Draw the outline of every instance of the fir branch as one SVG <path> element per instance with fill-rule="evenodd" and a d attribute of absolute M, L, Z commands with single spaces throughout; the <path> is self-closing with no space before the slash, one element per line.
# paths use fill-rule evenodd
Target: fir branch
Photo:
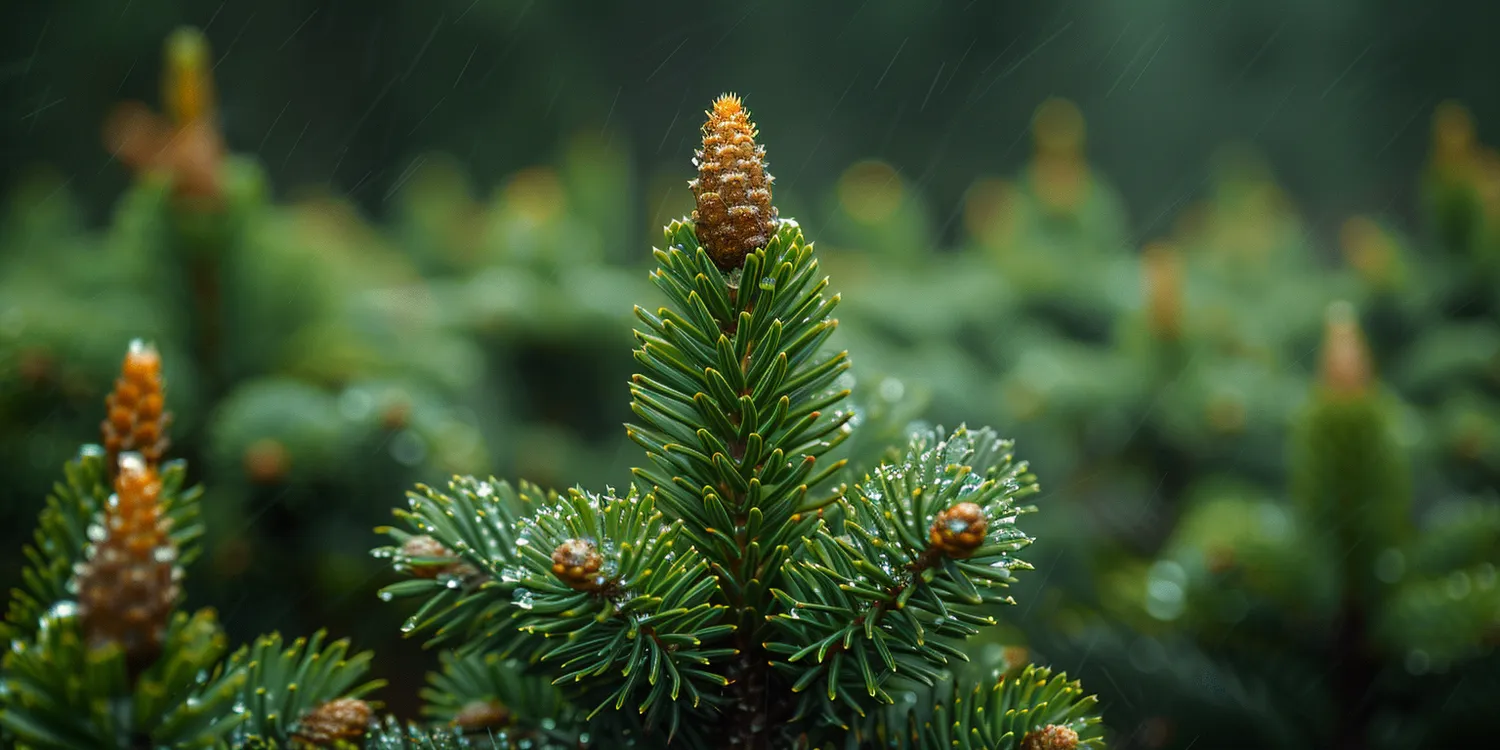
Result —
<path fill-rule="evenodd" d="M 1097 698 L 1085 694 L 1077 681 L 1068 681 L 1065 674 L 1054 674 L 1048 668 L 1031 665 L 990 685 L 964 680 L 945 682 L 932 706 L 889 708 L 874 735 L 861 738 L 892 750 L 925 750 L 931 748 L 953 748 L 957 750 L 1065 750 L 1103 747 L 1100 719 L 1095 712 Z"/>
<path fill-rule="evenodd" d="M 833 384 L 848 365 L 847 355 L 819 352 L 837 324 L 830 315 L 839 297 L 823 298 L 827 280 L 817 278 L 817 262 L 796 223 L 785 219 L 768 245 L 746 255 L 743 268 L 725 277 L 699 245 L 692 225 L 676 221 L 667 228 L 667 250 L 655 253 L 661 267 L 651 276 L 672 304 L 654 314 L 637 307 L 637 315 L 645 324 L 636 358 L 644 370 L 632 381 L 633 410 L 643 424 L 627 426 L 628 435 L 645 449 L 653 466 L 634 470 L 639 481 L 654 491 L 668 516 L 684 520 L 684 535 L 711 561 L 732 607 L 764 613 L 765 579 L 794 540 L 807 532 L 811 512 L 838 496 L 812 494 L 842 467 L 842 461 L 818 467 L 817 460 L 847 437 L 852 412 L 830 411 L 849 394 Z"/>
<path fill-rule="evenodd" d="M 309 638 L 299 638 L 287 645 L 278 633 L 260 637 L 253 645 L 240 648 L 228 661 L 227 670 L 244 670 L 245 683 L 234 709 L 246 719 L 235 732 L 235 747 L 254 741 L 290 745 L 306 727 L 307 719 L 321 707 L 335 701 L 357 699 L 385 684 L 382 679 L 360 682 L 369 669 L 373 654 L 365 651 L 349 657 L 349 641 L 340 640 L 324 645 L 325 633 L 320 631 Z M 365 734 L 361 725 L 359 735 Z"/>
<path fill-rule="evenodd" d="M 461 656 L 453 652 L 440 654 L 441 671 L 428 674 L 428 685 L 419 693 L 425 702 L 421 714 L 465 736 L 485 736 L 502 730 L 512 738 L 576 745 L 588 734 L 580 732 L 583 717 L 565 701 L 561 692 L 547 680 L 525 672 L 525 665 L 515 660 L 505 659 L 494 653 Z"/>
<path fill-rule="evenodd" d="M 534 659 L 562 672 L 553 682 L 571 691 L 579 689 L 592 717 L 608 706 L 618 711 L 629 704 L 647 717 L 648 725 L 667 723 L 672 734 L 679 722 L 680 699 L 691 707 L 715 703 L 727 679 L 706 667 L 735 653 L 734 649 L 707 646 L 733 631 L 734 625 L 722 623 L 725 606 L 709 603 L 716 588 L 705 561 L 678 542 L 683 523 L 666 524 L 652 496 L 637 497 L 633 489 L 625 498 L 604 497 L 576 489 L 520 522 L 517 540 L 521 569 L 517 575 L 515 626 L 522 632 L 543 638 Z"/>
<path fill-rule="evenodd" d="M 468 737 L 447 729 L 435 729 L 422 727 L 412 723 L 403 723 L 393 717 L 387 717 L 384 721 L 372 726 L 364 744 L 366 750 L 575 750 L 576 746 L 531 741 L 528 737 L 525 741 L 515 741 L 503 732 L 477 737 Z M 246 750 L 261 750 L 247 747 Z M 273 750 L 268 747 L 262 750 Z"/>
<path fill-rule="evenodd" d="M 14 589 L 4 623 L 0 623 L 0 637 L 10 639 L 34 637 L 44 614 L 55 608 L 70 612 L 76 592 L 72 585 L 77 567 L 85 561 L 87 550 L 96 537 L 102 538 L 102 512 L 114 490 L 103 449 L 95 445 L 84 446 L 78 457 L 64 466 L 64 481 L 56 483 L 39 518 L 32 542 L 22 550 L 28 563 L 22 572 L 22 588 Z M 184 488 L 187 466 L 180 460 L 167 463 L 161 469 L 159 502 L 162 514 L 169 523 L 169 537 L 176 547 L 179 564 L 185 567 L 198 557 L 203 529 L 199 522 L 201 487 Z"/>
<path fill-rule="evenodd" d="M 840 502 L 841 520 L 821 519 L 805 550 L 784 565 L 784 586 L 772 591 L 782 607 L 770 619 L 777 627 L 765 649 L 779 656 L 775 666 L 794 681 L 792 689 L 800 693 L 821 682 L 825 688 L 804 693 L 800 714 L 818 714 L 837 724 L 844 709 L 866 711 L 858 696 L 866 696 L 886 705 L 894 701 L 885 684 L 896 675 L 930 685 L 941 678 L 950 658 L 967 660 L 957 642 L 996 622 L 980 607 L 1013 601 L 998 592 L 1012 579 L 1012 571 L 1031 567 L 1011 554 L 1032 541 L 1014 526 L 1015 515 L 1033 510 L 1015 502 L 1038 491 L 1025 463 L 1014 461 L 1010 445 L 986 429 L 973 433 L 962 426 L 946 438 L 940 430 L 915 435 L 901 464 L 884 464 Z"/>
<path fill-rule="evenodd" d="M 405 529 L 390 527 L 377 528 L 399 544 L 375 549 L 373 555 L 391 560 L 394 568 L 409 579 L 387 586 L 378 594 L 382 600 L 411 597 L 426 597 L 420 609 L 402 626 L 405 634 L 429 633 L 428 647 L 458 642 L 461 651 L 489 648 L 516 655 L 518 634 L 509 616 L 516 610 L 512 594 L 518 582 L 517 524 L 520 518 L 556 496 L 524 482 L 518 490 L 492 478 L 484 482 L 470 477 L 453 477 L 445 493 L 424 485 L 408 493 L 410 510 L 395 510 Z"/>
<path fill-rule="evenodd" d="M 132 749 L 145 743 L 165 747 L 207 747 L 230 732 L 243 718 L 231 710 L 245 677 L 240 669 L 213 666 L 226 649 L 225 639 L 210 610 L 191 616 L 178 612 L 166 633 L 164 656 L 132 684 L 124 652 L 117 643 L 91 647 L 86 643 L 77 617 L 72 613 L 44 615 L 33 642 L 16 641 L 4 661 L 4 700 L 0 702 L 0 723 L 13 732 L 25 748 L 63 750 Z"/>

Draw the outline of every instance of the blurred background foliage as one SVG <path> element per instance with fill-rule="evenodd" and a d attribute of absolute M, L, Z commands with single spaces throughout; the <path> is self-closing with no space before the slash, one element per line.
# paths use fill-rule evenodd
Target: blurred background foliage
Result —
<path fill-rule="evenodd" d="M 62 462 L 97 433 L 105 396 L 130 338 L 150 338 L 164 352 L 174 448 L 208 487 L 209 561 L 190 584 L 219 608 L 232 635 L 327 628 L 380 651 L 392 706 L 412 714 L 428 656 L 396 637 L 405 614 L 373 598 L 383 579 L 365 550 L 411 483 L 476 472 L 558 486 L 619 484 L 638 453 L 624 440 L 633 307 L 656 299 L 645 277 L 661 225 L 692 210 L 686 182 L 703 106 L 722 89 L 743 93 L 764 133 L 781 213 L 803 223 L 843 298 L 838 344 L 852 350 L 865 435 L 850 443 L 857 467 L 911 421 L 989 424 L 1014 437 L 1044 482 L 1030 560 L 1009 625 L 979 654 L 979 668 L 1002 668 L 1037 652 L 1102 695 L 1114 747 L 1419 747 L 1467 737 L 1500 694 L 1500 501 L 1493 495 L 1500 473 L 1500 172 L 1494 7 L 1480 3 L 1235 2 L 903 3 L 592 4 L 516 2 L 107 2 L 7 5 L 0 79 L 6 207 L 0 222 L 0 501 L 0 571 L 16 571 L 21 539 Z M 208 49 L 174 27 L 205 28 Z"/>

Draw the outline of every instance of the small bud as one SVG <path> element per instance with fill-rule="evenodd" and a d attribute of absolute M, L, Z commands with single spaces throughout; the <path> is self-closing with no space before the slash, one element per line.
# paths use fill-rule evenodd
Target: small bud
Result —
<path fill-rule="evenodd" d="M 1340 244 L 1346 262 L 1369 282 L 1388 282 L 1394 258 L 1394 250 L 1389 236 L 1371 217 L 1357 216 L 1347 220 L 1340 230 Z"/>
<path fill-rule="evenodd" d="M 106 455 L 107 465 L 112 472 L 118 467 L 121 455 L 127 452 L 137 453 L 152 470 L 159 465 L 169 444 L 166 430 L 171 418 L 164 410 L 164 387 L 161 371 L 161 356 L 154 347 L 139 340 L 132 342 L 121 367 L 121 376 L 117 379 L 114 390 L 106 399 L 106 419 L 100 424 Z"/>
<path fill-rule="evenodd" d="M 380 419 L 382 428 L 391 431 L 398 431 L 408 426 L 411 422 L 412 404 L 402 396 L 398 395 L 389 402 L 381 412 Z"/>
<path fill-rule="evenodd" d="M 1322 355 L 1322 383 L 1331 393 L 1342 396 L 1357 396 L 1363 394 L 1370 386 L 1373 380 L 1372 365 L 1369 353 L 1353 307 L 1348 302 L 1334 302 L 1328 309 Z"/>
<path fill-rule="evenodd" d="M 983 543 L 987 527 L 987 521 L 982 510 L 977 504 L 964 502 L 942 511 L 935 519 L 930 530 L 929 541 L 932 548 L 940 549 L 951 557 L 960 558 L 968 556 Z"/>
<path fill-rule="evenodd" d="M 511 716 L 510 712 L 499 700 L 471 700 L 459 710 L 451 721 L 451 725 L 467 732 L 478 732 L 491 728 L 503 726 L 509 722 Z"/>
<path fill-rule="evenodd" d="M 416 578 L 435 579 L 444 575 L 465 579 L 477 574 L 476 568 L 459 560 L 452 551 L 429 535 L 418 535 L 406 540 L 401 549 L 401 556 L 407 559 L 406 564 L 409 574 Z M 451 558 L 451 562 L 436 563 L 415 561 L 410 558 Z"/>
<path fill-rule="evenodd" d="M 757 130 L 737 95 L 726 94 L 716 100 L 703 128 L 702 148 L 695 154 L 699 177 L 689 183 L 696 197 L 696 207 L 691 215 L 699 241 L 720 270 L 729 271 L 743 266 L 745 255 L 768 244 L 777 227 L 777 211 L 771 201 L 771 185 L 774 179 L 766 170 L 764 147 L 756 144 Z"/>
<path fill-rule="evenodd" d="M 1164 243 L 1155 243 L 1146 247 L 1142 256 L 1148 326 L 1153 335 L 1159 339 L 1174 340 L 1181 335 L 1183 290 L 1182 266 L 1177 252 L 1170 246 Z"/>
<path fill-rule="evenodd" d="M 1080 156 L 1084 146 L 1086 125 L 1080 110 L 1073 102 L 1062 98 L 1052 98 L 1043 102 L 1035 112 L 1032 123 L 1032 133 L 1037 155 Z"/>
<path fill-rule="evenodd" d="M 290 468 L 290 457 L 285 447 L 278 441 L 269 437 L 255 441 L 247 448 L 243 457 L 244 468 L 251 481 L 260 484 L 269 484 L 278 482 L 285 478 Z"/>
<path fill-rule="evenodd" d="M 1076 731 L 1068 727 L 1053 724 L 1027 733 L 1020 744 L 1021 750 L 1076 750 L 1079 746 L 1080 738 Z"/>
<path fill-rule="evenodd" d="M 1445 101 L 1437 106 L 1434 112 L 1432 137 L 1433 159 L 1440 168 L 1461 168 L 1471 156 L 1476 145 L 1476 130 L 1473 116 L 1467 108 L 1455 101 Z"/>
<path fill-rule="evenodd" d="M 341 741 L 357 740 L 365 735 L 371 721 L 372 711 L 368 703 L 360 699 L 344 698 L 324 703 L 305 714 L 301 719 L 292 739 L 303 746 L 326 747 Z"/>
<path fill-rule="evenodd" d="M 552 571 L 560 579 L 576 590 L 591 591 L 598 589 L 601 584 L 599 572 L 604 560 L 593 544 L 587 541 L 576 539 L 569 539 L 558 545 L 552 554 Z"/>
<path fill-rule="evenodd" d="M 179 129 L 212 116 L 214 101 L 210 54 L 207 42 L 202 33 L 192 27 L 180 27 L 167 39 L 163 87 L 166 111 L 173 125 Z"/>

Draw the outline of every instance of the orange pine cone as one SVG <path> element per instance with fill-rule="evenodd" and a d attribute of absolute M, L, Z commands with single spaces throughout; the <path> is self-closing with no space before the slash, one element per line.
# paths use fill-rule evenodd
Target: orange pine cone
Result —
<path fill-rule="evenodd" d="M 168 533 L 170 524 L 160 513 L 161 483 L 155 471 L 138 453 L 125 453 L 120 457 L 115 492 L 105 510 L 103 525 L 90 528 L 89 535 L 94 542 L 77 575 L 80 620 L 87 641 L 96 648 L 113 642 L 122 648 L 133 673 L 151 664 L 160 653 L 168 622 L 180 594 L 181 570 L 177 563 L 177 550 Z"/>
<path fill-rule="evenodd" d="M 741 267 L 750 251 L 766 246 L 776 231 L 777 211 L 771 202 L 771 185 L 774 179 L 766 170 L 764 147 L 755 143 L 756 129 L 738 96 L 727 93 L 716 100 L 704 126 L 702 146 L 695 159 L 699 176 L 688 183 L 696 196 L 696 207 L 692 215 L 699 242 L 721 270 L 728 271 Z"/>
<path fill-rule="evenodd" d="M 1374 380 L 1373 367 L 1370 354 L 1353 307 L 1346 302 L 1336 302 L 1329 306 L 1326 321 L 1322 355 L 1321 380 L 1324 387 L 1332 394 L 1347 397 L 1357 397 L 1367 392 Z"/>
<path fill-rule="evenodd" d="M 162 90 L 167 115 L 163 116 L 138 102 L 127 102 L 116 107 L 105 121 L 104 141 L 111 154 L 136 172 L 163 171 L 171 175 L 174 193 L 177 197 L 199 200 L 213 206 L 221 196 L 221 173 L 226 151 L 214 108 L 214 93 L 211 75 L 211 59 L 206 41 L 199 31 L 184 27 L 174 32 L 167 41 Z"/>
<path fill-rule="evenodd" d="M 169 443 L 166 431 L 172 417 L 164 409 L 164 397 L 160 355 L 154 347 L 139 340 L 132 342 L 122 366 L 122 375 L 117 379 L 114 390 L 106 399 L 107 415 L 101 426 L 108 464 L 112 473 L 119 465 L 121 455 L 128 452 L 138 453 L 148 468 L 154 471 L 160 465 Z"/>

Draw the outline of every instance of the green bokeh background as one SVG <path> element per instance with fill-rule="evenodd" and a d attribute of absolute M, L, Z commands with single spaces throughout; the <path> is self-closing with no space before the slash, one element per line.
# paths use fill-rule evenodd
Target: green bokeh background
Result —
<path fill-rule="evenodd" d="M 1371 738 L 1398 748 L 1433 735 L 1475 696 L 1500 695 L 1493 651 L 1500 598 L 1474 599 L 1500 550 L 1500 411 L 1494 234 L 1458 244 L 1442 232 L 1446 215 L 1494 230 L 1470 211 L 1483 200 L 1424 182 L 1435 108 L 1453 98 L 1473 112 L 1480 142 L 1497 142 L 1500 7 L 1480 2 L 1239 1 L 602 3 L 465 0 L 338 2 L 109 2 L 8 3 L 0 11 L 0 169 L 9 209 L 0 225 L 0 455 L 0 570 L 14 570 L 42 493 L 102 416 L 102 399 L 131 335 L 170 339 L 191 324 L 174 304 L 181 232 L 160 184 L 133 176 L 101 146 L 101 122 L 124 99 L 159 105 L 162 40 L 179 24 L 206 29 L 229 168 L 238 267 L 240 376 L 218 389 L 195 367 L 189 338 L 166 350 L 176 449 L 209 487 L 210 543 L 249 557 L 207 559 L 188 575 L 193 598 L 218 606 L 237 640 L 272 627 L 300 633 L 325 625 L 379 651 L 391 707 L 410 716 L 429 656 L 396 633 L 406 613 L 373 597 L 389 576 L 365 552 L 406 487 L 463 468 L 555 486 L 622 484 L 639 453 L 624 437 L 632 305 L 657 301 L 645 277 L 662 224 L 691 210 L 690 161 L 705 107 L 723 90 L 743 95 L 764 135 L 781 215 L 797 217 L 844 297 L 838 345 L 850 347 L 869 435 L 850 450 L 864 461 L 912 420 L 990 422 L 1034 462 L 1044 488 L 1030 573 L 1004 631 L 975 648 L 988 666 L 1022 643 L 1102 696 L 1114 747 L 1226 747 L 1248 735 L 1268 747 L 1304 747 L 1335 710 L 1310 698 L 1294 713 L 1277 704 L 1278 679 L 1299 685 L 1323 681 L 1316 652 L 1294 632 L 1328 603 L 1325 561 L 1308 538 L 1286 534 L 1294 426 L 1313 384 L 1327 303 L 1348 298 L 1360 311 L 1389 400 L 1385 417 L 1415 476 L 1414 514 L 1392 523 L 1425 529 L 1401 569 L 1439 571 L 1389 609 L 1397 710 L 1371 724 Z M 1086 123 L 1084 198 L 1052 214 L 1039 201 L 1033 116 L 1053 96 L 1074 102 Z M 1140 248 L 1167 239 L 1185 257 L 1186 344 L 1165 348 L 1147 334 Z M 1401 271 L 1392 285 L 1350 269 L 1347 218 L 1372 215 Z M 241 453 L 269 435 L 322 471 L 259 485 L 246 477 Z M 1218 597 L 1212 560 L 1225 551 L 1263 577 Z M 22 387 L 24 354 L 50 346 L 63 383 Z M 1432 667 L 1449 652 L 1480 666 L 1462 674 Z M 1268 626 L 1246 597 L 1262 597 L 1285 621 Z M 1426 595 L 1464 605 L 1461 614 L 1421 603 Z M 1218 647 L 1242 629 L 1254 635 L 1226 653 Z M 1460 698 L 1434 708 L 1420 692 Z"/>

